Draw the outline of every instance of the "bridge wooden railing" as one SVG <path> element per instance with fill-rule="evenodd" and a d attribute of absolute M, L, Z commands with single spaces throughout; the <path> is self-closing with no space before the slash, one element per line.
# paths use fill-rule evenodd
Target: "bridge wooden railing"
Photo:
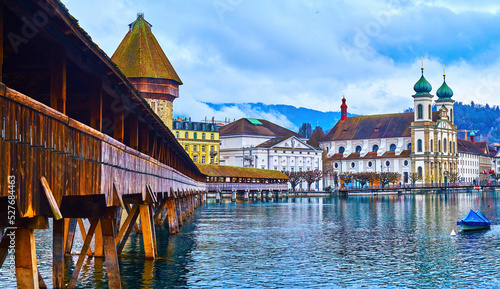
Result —
<path fill-rule="evenodd" d="M 0 83 L 0 167 L 0 180 L 7 180 L 8 176 L 15 176 L 15 193 L 20 217 L 32 217 L 42 213 L 40 200 L 44 195 L 39 181 L 42 176 L 46 178 L 57 203 L 60 204 L 63 196 L 104 195 L 107 203 L 113 193 L 113 184 L 120 195 L 137 194 L 146 195 L 146 185 L 150 185 L 154 193 L 163 192 L 170 194 L 171 190 L 196 191 L 204 191 L 206 187 L 204 182 L 194 180 L 151 157 L 128 147 L 110 137 L 87 126 L 47 106 Z M 0 197 L 8 196 L 9 192 L 7 181 L 1 181 Z"/>

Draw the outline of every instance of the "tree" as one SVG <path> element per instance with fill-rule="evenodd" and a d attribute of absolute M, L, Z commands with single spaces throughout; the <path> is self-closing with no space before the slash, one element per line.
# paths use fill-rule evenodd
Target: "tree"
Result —
<path fill-rule="evenodd" d="M 310 188 L 312 184 L 313 183 L 322 179 L 323 174 L 321 170 L 315 169 L 316 170 L 302 172 L 304 176 L 304 179 L 307 183 L 308 187 L 308 191 L 311 191 Z"/>
<path fill-rule="evenodd" d="M 337 172 L 333 172 L 333 174 L 332 175 L 335 187 L 338 187 L 339 185 L 339 174 Z"/>
<path fill-rule="evenodd" d="M 457 183 L 461 177 L 459 173 L 457 172 L 459 171 L 454 171 L 456 172 L 452 172 L 449 174 L 450 180 L 448 180 L 452 183 Z"/>
<path fill-rule="evenodd" d="M 391 172 L 383 172 L 378 174 L 378 177 L 382 186 L 384 186 L 390 183 L 395 183 L 400 179 L 400 175 L 399 173 Z"/>
<path fill-rule="evenodd" d="M 304 180 L 304 176 L 303 172 L 292 172 L 286 171 L 285 173 L 288 177 L 289 178 L 288 181 L 290 184 L 292 188 L 292 191 L 295 192 L 296 188 L 296 186 Z"/>
<path fill-rule="evenodd" d="M 321 126 L 316 126 L 314 130 L 312 132 L 307 143 L 312 146 L 315 147 L 319 147 L 319 143 L 326 135 Z"/>
<path fill-rule="evenodd" d="M 362 187 L 367 183 L 369 184 L 374 182 L 373 181 L 377 178 L 376 177 L 375 173 L 371 172 L 360 172 L 352 174 L 352 178 L 358 181 L 359 183 Z"/>
<path fill-rule="evenodd" d="M 409 174 L 409 177 L 412 182 L 413 185 L 414 183 L 415 185 L 416 181 L 423 179 L 422 178 L 417 172 L 413 172 Z"/>
<path fill-rule="evenodd" d="M 312 128 L 310 123 L 303 123 L 299 129 L 298 133 L 302 135 L 306 138 L 308 139 L 311 136 L 312 132 Z"/>

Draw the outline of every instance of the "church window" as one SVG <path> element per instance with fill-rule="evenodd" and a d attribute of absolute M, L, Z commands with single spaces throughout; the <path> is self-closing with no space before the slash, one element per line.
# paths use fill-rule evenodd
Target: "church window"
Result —
<path fill-rule="evenodd" d="M 386 167 L 389 167 L 391 163 L 389 162 L 391 161 L 386 161 L 385 165 L 386 163 Z"/>
<path fill-rule="evenodd" d="M 177 130 L 176 134 L 176 138 L 179 138 L 179 132 Z"/>
<path fill-rule="evenodd" d="M 379 146 L 377 145 L 373 145 L 372 150 L 372 152 L 377 152 L 379 148 Z"/>
<path fill-rule="evenodd" d="M 419 178 L 422 178 L 422 173 L 423 175 L 422 168 L 423 167 L 418 167 L 418 174 Z"/>
<path fill-rule="evenodd" d="M 438 152 L 441 152 L 441 141 L 438 140 Z"/>
<path fill-rule="evenodd" d="M 351 167 L 354 168 L 355 168 L 355 162 L 351 162 Z"/>
<path fill-rule="evenodd" d="M 452 143 L 450 140 L 449 145 L 449 152 L 452 153 L 453 152 L 452 149 L 453 151 Z"/>
<path fill-rule="evenodd" d="M 433 141 L 431 138 L 430 143 L 430 151 L 433 152 Z"/>
<path fill-rule="evenodd" d="M 423 117 L 423 107 L 420 103 L 417 107 L 417 119 L 422 119 Z"/>
<path fill-rule="evenodd" d="M 404 166 L 408 166 L 409 163 L 408 160 L 405 160 L 404 162 Z"/>
<path fill-rule="evenodd" d="M 373 166 L 373 162 L 371 161 L 368 162 L 368 167 L 372 167 Z"/>
<path fill-rule="evenodd" d="M 451 109 L 450 112 L 450 122 L 454 123 L 453 122 L 453 109 Z"/>
<path fill-rule="evenodd" d="M 420 139 L 418 139 L 417 144 L 417 150 L 418 152 L 422 152 L 422 140 Z"/>
<path fill-rule="evenodd" d="M 345 149 L 342 145 L 339 149 L 339 153 L 344 153 Z"/>
<path fill-rule="evenodd" d="M 443 152 L 446 153 L 447 151 L 447 143 L 445 138 L 443 141 Z"/>
<path fill-rule="evenodd" d="M 193 137 L 195 139 L 197 139 L 197 134 L 198 133 L 194 132 Z"/>
<path fill-rule="evenodd" d="M 361 153 L 362 147 L 358 145 L 357 147 L 356 145 L 355 152 L 357 153 Z"/>
<path fill-rule="evenodd" d="M 339 164 L 338 166 L 338 163 L 335 163 L 334 167 L 335 165 L 335 168 L 338 168 Z"/>
<path fill-rule="evenodd" d="M 391 144 L 390 147 L 389 151 L 395 151 L 396 149 L 396 145 L 395 144 Z"/>
<path fill-rule="evenodd" d="M 432 109 L 430 103 L 428 106 L 428 117 L 431 121 L 432 119 Z"/>
<path fill-rule="evenodd" d="M 411 143 L 408 143 L 407 148 L 407 150 L 411 150 L 410 151 L 412 150 Z"/>

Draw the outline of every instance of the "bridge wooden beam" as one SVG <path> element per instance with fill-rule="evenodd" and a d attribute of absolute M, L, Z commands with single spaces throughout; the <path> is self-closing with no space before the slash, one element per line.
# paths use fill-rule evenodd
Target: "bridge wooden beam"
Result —
<path fill-rule="evenodd" d="M 151 219 L 150 204 L 138 204 L 139 208 L 141 220 L 142 233 L 144 246 L 145 256 L 148 259 L 154 259 L 155 257 L 154 241 L 153 238 L 154 224 L 151 223 Z"/>
<path fill-rule="evenodd" d="M 90 126 L 96 130 L 102 132 L 103 108 L 103 92 L 101 80 L 95 78 L 91 79 L 90 96 L 90 103 L 91 101 L 90 110 Z"/>
<path fill-rule="evenodd" d="M 77 220 L 82 237 L 83 240 L 81 241 L 85 242 L 86 236 L 87 235 L 85 229 L 84 224 L 82 218 L 77 218 Z M 90 247 L 90 245 L 87 251 L 87 256 L 89 256 L 89 257 L 93 255 L 92 251 Z"/>
<path fill-rule="evenodd" d="M 121 254 L 122 251 L 125 245 L 132 230 L 135 226 L 137 226 L 136 222 L 139 215 L 139 209 L 138 205 L 135 205 L 129 212 L 129 214 L 116 238 L 115 243 L 117 244 L 120 241 L 118 248 L 117 250 L 117 254 Z M 121 235 L 123 235 L 123 238 L 120 242 Z"/>
<path fill-rule="evenodd" d="M 90 244 L 94 235 L 95 230 L 99 221 L 100 220 L 96 218 L 91 221 L 91 225 L 86 235 L 84 241 L 85 239 L 84 244 L 80 253 L 79 258 L 75 267 L 71 278 L 69 284 L 67 288 L 71 289 L 75 287 L 77 280 L 85 259 L 85 254 L 88 250 L 90 248 Z"/>
<path fill-rule="evenodd" d="M 66 114 L 66 78 L 67 74 L 66 59 L 66 52 L 63 46 L 55 45 L 51 49 L 51 72 L 50 95 L 51 93 L 50 102 L 50 106 L 55 109 L 64 114 Z"/>
<path fill-rule="evenodd" d="M 123 108 L 121 108 L 116 110 L 113 114 L 114 118 L 114 124 L 113 137 L 120 142 L 124 143 L 124 113 Z"/>
<path fill-rule="evenodd" d="M 174 234 L 179 232 L 178 218 L 176 212 L 176 207 L 175 200 L 172 196 L 167 199 L 166 205 L 167 209 L 167 216 L 169 227 L 169 233 Z"/>
<path fill-rule="evenodd" d="M 66 254 L 70 255 L 71 253 L 72 248 L 75 234 L 77 222 L 77 219 L 75 218 L 70 218 L 68 221 L 68 229 L 66 234 L 65 250 L 65 254 Z"/>
<path fill-rule="evenodd" d="M 129 118 L 130 138 L 130 147 L 136 150 L 140 149 L 139 148 L 139 123 L 138 118 L 136 114 L 130 114 Z"/>

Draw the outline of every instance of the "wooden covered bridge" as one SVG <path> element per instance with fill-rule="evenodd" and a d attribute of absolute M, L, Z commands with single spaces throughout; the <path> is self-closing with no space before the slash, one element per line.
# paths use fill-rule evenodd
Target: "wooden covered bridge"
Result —
<path fill-rule="evenodd" d="M 96 45 L 58 0 L 0 0 L 0 108 L 0 266 L 4 264 L 9 252 L 13 252 L 18 288 L 44 288 L 44 280 L 38 272 L 34 229 L 49 229 L 49 218 L 53 218 L 53 271 L 52 282 L 54 288 L 74 287 L 86 256 L 105 257 L 109 288 L 121 288 L 118 257 L 132 230 L 142 231 L 146 258 L 156 258 L 155 224 L 168 223 L 170 233 L 176 233 L 183 221 L 203 200 L 202 195 L 207 192 L 207 175 L 196 166 L 161 119 L 156 115 L 141 94 L 109 57 Z M 64 284 L 64 255 L 71 252 L 74 236 L 78 225 L 84 238 L 84 244 L 69 284 Z M 89 248 L 93 238 L 95 248 Z M 83 226 L 87 219 L 91 225 Z M 167 94 L 176 92 L 169 88 Z"/>

